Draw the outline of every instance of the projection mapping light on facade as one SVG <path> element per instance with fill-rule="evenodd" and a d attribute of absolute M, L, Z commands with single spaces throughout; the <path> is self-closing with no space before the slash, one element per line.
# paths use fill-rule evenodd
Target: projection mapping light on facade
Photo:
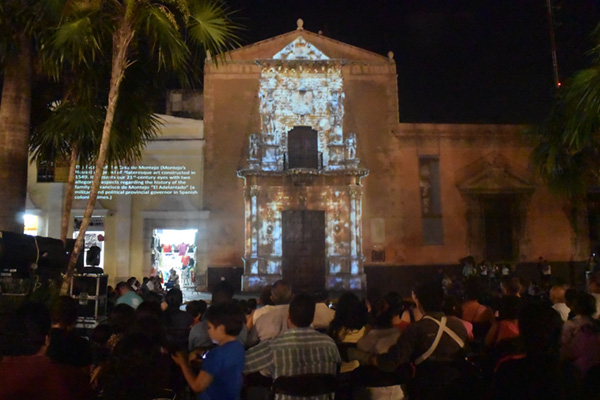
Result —
<path fill-rule="evenodd" d="M 369 172 L 358 167 L 356 134 L 343 131 L 344 107 L 343 61 L 329 58 L 313 45 L 299 36 L 270 59 L 258 61 L 262 68 L 258 93 L 261 132 L 248 135 L 248 168 L 238 171 L 239 176 L 245 178 L 246 236 L 244 288 L 249 291 L 281 278 L 292 281 L 295 287 L 309 289 L 331 288 L 362 289 L 364 284 L 361 226 L 362 191 L 360 181 Z M 308 238 L 321 237 L 322 230 L 324 237 L 308 244 Z M 277 176 L 287 178 L 277 180 Z"/>
<path fill-rule="evenodd" d="M 313 45 L 305 40 L 301 35 L 299 37 L 283 48 L 283 49 L 273 56 L 273 59 L 278 60 L 326 60 L 330 59 Z"/>

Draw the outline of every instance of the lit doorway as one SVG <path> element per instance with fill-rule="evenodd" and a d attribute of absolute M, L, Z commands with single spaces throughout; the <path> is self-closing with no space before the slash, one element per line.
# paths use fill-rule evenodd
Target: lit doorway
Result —
<path fill-rule="evenodd" d="M 25 214 L 24 217 L 24 234 L 32 236 L 37 236 L 38 234 L 38 228 L 39 218 L 37 215 L 29 214 Z"/>
<path fill-rule="evenodd" d="M 197 261 L 197 251 L 196 240 L 198 229 L 186 229 L 182 230 L 170 229 L 155 229 L 152 231 L 151 252 L 151 275 L 155 275 L 159 277 L 167 288 L 177 285 L 181 287 L 189 286 L 193 286 L 194 278 L 193 273 L 195 265 Z"/>

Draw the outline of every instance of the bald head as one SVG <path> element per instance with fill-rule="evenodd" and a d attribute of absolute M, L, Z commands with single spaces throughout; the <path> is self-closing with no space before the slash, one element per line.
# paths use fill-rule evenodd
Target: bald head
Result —
<path fill-rule="evenodd" d="M 292 289 L 289 283 L 282 280 L 277 280 L 273 285 L 271 289 L 271 299 L 275 305 L 280 305 L 289 304 L 292 298 Z"/>

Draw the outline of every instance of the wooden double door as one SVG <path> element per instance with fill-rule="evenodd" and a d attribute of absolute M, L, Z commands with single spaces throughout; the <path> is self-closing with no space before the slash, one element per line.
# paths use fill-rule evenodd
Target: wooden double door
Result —
<path fill-rule="evenodd" d="M 291 284 L 295 291 L 302 291 L 311 292 L 325 288 L 325 271 L 326 267 L 325 246 L 325 211 L 303 210 L 289 210 L 282 213 L 283 240 L 282 245 L 282 269 L 283 279 Z"/>

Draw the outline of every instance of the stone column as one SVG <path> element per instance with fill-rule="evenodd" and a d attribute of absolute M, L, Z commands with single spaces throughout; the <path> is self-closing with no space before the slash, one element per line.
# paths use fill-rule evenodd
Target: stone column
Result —
<path fill-rule="evenodd" d="M 245 263 L 245 274 L 258 274 L 257 250 L 258 248 L 258 236 L 256 220 L 257 216 L 256 213 L 257 201 L 256 197 L 257 187 L 255 186 L 245 187 L 244 193 L 245 209 L 245 255 L 244 259 Z"/>
<path fill-rule="evenodd" d="M 250 187 L 250 195 L 251 215 L 250 219 L 251 227 L 251 257 L 256 258 L 258 257 L 258 206 L 257 202 L 258 190 L 259 192 L 258 186 L 254 185 Z"/>
<path fill-rule="evenodd" d="M 351 230 L 350 253 L 351 256 L 350 273 L 354 275 L 359 273 L 358 263 L 359 257 L 359 243 L 360 239 L 359 224 L 359 217 L 357 204 L 360 197 L 360 188 L 354 185 L 351 185 L 349 190 L 350 200 L 350 224 Z"/>

